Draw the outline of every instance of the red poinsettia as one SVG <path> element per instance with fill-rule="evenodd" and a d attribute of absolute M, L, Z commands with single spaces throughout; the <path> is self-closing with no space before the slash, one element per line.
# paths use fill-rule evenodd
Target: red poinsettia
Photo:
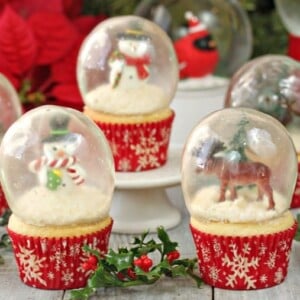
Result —
<path fill-rule="evenodd" d="M 74 0 L 54 0 L 47 2 L 43 0 L 0 0 L 0 71 L 10 79 L 12 83 L 19 92 L 21 100 L 27 109 L 42 104 L 54 104 L 72 107 L 81 110 L 83 105 L 82 99 L 78 89 L 76 78 L 76 64 L 78 52 L 83 39 L 91 30 L 95 26 L 105 18 L 101 16 L 88 16 L 80 15 L 82 8 L 82 1 Z"/>

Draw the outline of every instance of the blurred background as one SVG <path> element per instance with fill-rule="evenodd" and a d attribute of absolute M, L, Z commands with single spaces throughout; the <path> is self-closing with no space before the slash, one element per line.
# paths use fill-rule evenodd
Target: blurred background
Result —
<path fill-rule="evenodd" d="M 287 31 L 283 25 L 277 12 L 276 12 L 274 0 L 238 0 L 243 8 L 247 13 L 252 26 L 253 40 L 253 49 L 251 57 L 256 57 L 262 55 L 271 53 L 276 54 L 285 54 L 287 50 L 287 41 L 288 43 Z M 104 0 L 83 0 L 83 14 L 103 14 L 109 16 L 114 16 L 135 13 L 138 8 L 141 12 L 143 8 L 147 11 L 147 8 L 158 4 L 162 4 L 168 8 L 176 3 L 180 5 L 186 3 L 186 0 Z"/>

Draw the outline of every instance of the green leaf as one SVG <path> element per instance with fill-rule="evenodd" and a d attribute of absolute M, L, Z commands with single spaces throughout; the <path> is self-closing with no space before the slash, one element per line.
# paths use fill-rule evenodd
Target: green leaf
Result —
<path fill-rule="evenodd" d="M 300 241 L 300 214 L 297 214 L 297 218 L 296 216 L 298 224 L 298 225 L 295 237 L 293 238 L 297 241 Z"/>
<path fill-rule="evenodd" d="M 172 251 L 176 250 L 177 246 L 178 248 L 178 243 L 176 242 L 172 242 L 169 237 L 167 233 L 163 227 L 158 227 L 157 230 L 158 238 L 162 241 L 163 245 L 163 254 L 166 254 Z"/>
<path fill-rule="evenodd" d="M 106 256 L 106 259 L 108 263 L 116 267 L 116 269 L 119 273 L 121 271 L 129 268 L 132 267 L 133 259 L 133 253 L 131 252 L 126 252 L 116 253 L 115 251 L 111 250 L 110 250 Z"/>
<path fill-rule="evenodd" d="M 0 221 L 0 226 L 6 226 L 8 223 L 9 218 L 11 214 L 12 213 L 10 209 L 6 209 L 2 215 L 1 214 Z"/>
<path fill-rule="evenodd" d="M 127 287 L 148 284 L 152 284 L 164 276 L 173 277 L 184 276 L 188 276 L 195 280 L 198 288 L 202 282 L 198 275 L 194 273 L 197 262 L 197 258 L 191 259 L 177 259 L 171 263 L 165 258 L 166 253 L 170 252 L 176 249 L 179 243 L 171 241 L 163 227 L 158 227 L 157 234 L 160 242 L 157 242 L 153 239 L 146 240 L 148 232 L 144 233 L 140 238 L 135 238 L 131 248 L 120 248 L 117 252 L 111 249 L 103 258 L 98 251 L 94 250 L 87 246 L 82 247 L 85 251 L 94 255 L 99 259 L 97 270 L 92 274 L 88 280 L 88 287 L 71 292 L 72 299 L 88 299 L 95 292 L 97 288 L 108 287 Z M 133 264 L 134 258 L 138 257 L 142 254 L 148 255 L 148 253 L 158 251 L 161 257 L 159 263 L 155 265 L 147 272 L 138 267 Z M 128 273 L 129 270 L 136 274 L 133 276 Z"/>
<path fill-rule="evenodd" d="M 72 290 L 71 293 L 71 300 L 85 300 L 89 299 L 90 296 L 95 293 L 96 289 L 88 287 L 87 287 L 80 289 L 76 290 Z"/>

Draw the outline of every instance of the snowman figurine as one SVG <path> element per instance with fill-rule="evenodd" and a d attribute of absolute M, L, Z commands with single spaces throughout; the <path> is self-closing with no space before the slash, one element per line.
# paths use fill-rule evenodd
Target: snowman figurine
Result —
<path fill-rule="evenodd" d="M 29 168 L 32 172 L 37 173 L 40 185 L 44 186 L 53 191 L 63 188 L 64 189 L 73 188 L 82 185 L 85 181 L 85 170 L 80 166 L 77 158 L 74 154 L 81 141 L 81 135 L 74 133 L 70 133 L 67 129 L 69 118 L 65 115 L 60 115 L 53 117 L 50 121 L 51 135 L 43 140 L 43 156 L 29 163 Z"/>
<path fill-rule="evenodd" d="M 113 89 L 118 88 L 122 89 L 135 88 L 141 83 L 147 81 L 150 75 L 149 70 L 150 62 L 150 50 L 151 46 L 150 37 L 146 35 L 141 31 L 135 30 L 127 30 L 127 31 L 119 34 L 118 37 L 117 50 L 112 53 L 109 60 L 110 71 L 109 78 L 110 85 Z"/>

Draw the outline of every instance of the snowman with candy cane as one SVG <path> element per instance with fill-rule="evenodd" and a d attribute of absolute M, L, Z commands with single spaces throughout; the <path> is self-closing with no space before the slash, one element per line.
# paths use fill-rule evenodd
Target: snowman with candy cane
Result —
<path fill-rule="evenodd" d="M 82 185 L 85 181 L 85 171 L 79 164 L 78 159 L 74 154 L 81 141 L 81 135 L 74 133 L 70 133 L 67 128 L 69 120 L 68 115 L 58 115 L 50 119 L 51 135 L 43 140 L 43 156 L 29 163 L 29 168 L 32 172 L 37 173 L 39 181 L 42 186 L 46 186 L 50 190 L 54 191 L 62 188 L 66 189 Z"/>
<path fill-rule="evenodd" d="M 146 35 L 141 31 L 137 30 L 128 30 L 118 35 L 118 43 L 117 45 L 118 49 L 111 54 L 109 61 L 110 71 L 109 80 L 110 84 L 113 89 L 120 88 L 118 89 L 136 88 L 141 83 L 147 81 L 150 75 L 149 68 L 151 62 L 150 59 L 150 52 L 151 46 L 150 37 Z"/>

